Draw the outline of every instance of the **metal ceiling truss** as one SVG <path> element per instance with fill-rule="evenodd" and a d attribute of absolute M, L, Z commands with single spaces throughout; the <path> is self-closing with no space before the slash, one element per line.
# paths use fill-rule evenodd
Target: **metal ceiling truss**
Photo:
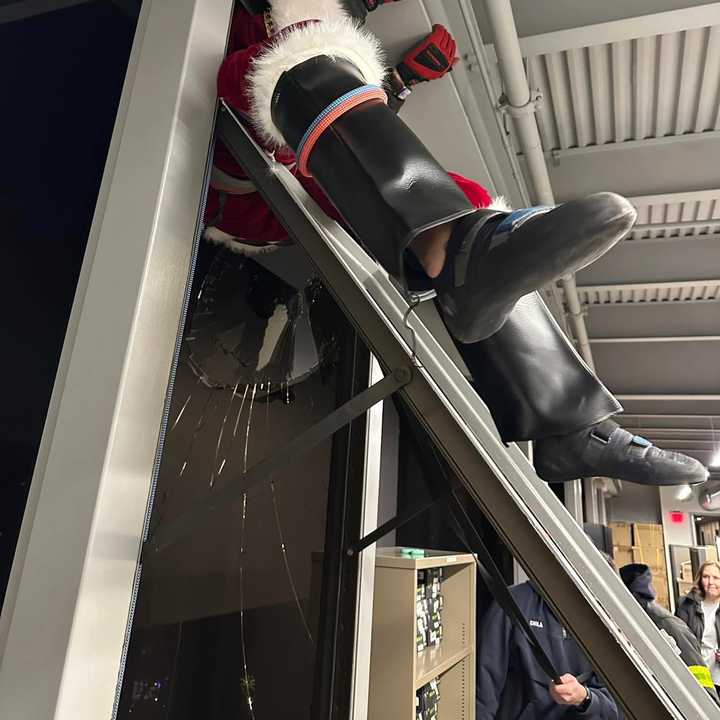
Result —
<path fill-rule="evenodd" d="M 577 290 L 581 303 L 587 306 L 665 304 L 711 302 L 717 302 L 720 298 L 720 279 L 703 279 L 701 280 L 660 282 L 648 283 L 631 283 L 578 286 Z"/>
<path fill-rule="evenodd" d="M 593 338 L 590 339 L 591 344 L 614 344 L 647 343 L 664 343 L 687 342 L 715 342 L 720 341 L 720 335 L 696 335 L 692 336 L 657 336 L 635 337 L 615 337 Z"/>
<path fill-rule="evenodd" d="M 720 441 L 720 428 L 716 430 L 705 428 L 678 428 L 656 427 L 640 427 L 629 425 L 626 422 L 623 426 L 637 434 L 657 436 L 658 437 L 667 435 L 672 438 L 676 437 L 707 438 Z"/>
<path fill-rule="evenodd" d="M 584 48 L 593 45 L 615 43 L 651 36 L 700 29 L 712 25 L 720 24 L 720 5 L 715 2 L 698 6 L 664 12 L 641 15 L 608 22 L 603 22 L 519 38 L 522 53 L 524 57 L 543 55 Z M 494 47 L 490 44 L 485 47 L 489 57 L 495 58 Z M 628 9 L 632 8 L 632 4 L 628 4 Z"/>

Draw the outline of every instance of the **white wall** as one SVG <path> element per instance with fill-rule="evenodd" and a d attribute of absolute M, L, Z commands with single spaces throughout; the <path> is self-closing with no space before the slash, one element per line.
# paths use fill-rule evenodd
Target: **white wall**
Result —
<path fill-rule="evenodd" d="M 617 496 L 607 499 L 607 518 L 609 522 L 625 522 L 660 523 L 662 512 L 659 492 L 657 487 L 653 487 L 624 482 L 621 493 Z"/>

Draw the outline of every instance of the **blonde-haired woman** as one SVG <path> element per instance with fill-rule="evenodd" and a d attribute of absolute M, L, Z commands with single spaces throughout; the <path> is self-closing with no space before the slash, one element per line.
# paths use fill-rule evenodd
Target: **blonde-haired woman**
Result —
<path fill-rule="evenodd" d="M 694 587 L 685 597 L 680 600 L 676 613 L 688 626 L 700 642 L 703 658 L 711 673 L 713 681 L 717 689 L 720 684 L 720 618 L 717 611 L 720 607 L 720 563 L 713 561 L 707 561 L 701 565 L 696 576 Z"/>

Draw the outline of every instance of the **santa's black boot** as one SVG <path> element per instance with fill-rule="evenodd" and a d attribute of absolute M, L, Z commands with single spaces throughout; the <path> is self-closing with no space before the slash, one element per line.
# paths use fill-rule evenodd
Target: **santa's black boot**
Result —
<path fill-rule="evenodd" d="M 708 471 L 698 460 L 677 452 L 662 450 L 643 437 L 634 435 L 621 427 L 611 419 L 601 422 L 565 435 L 546 438 L 536 443 L 534 449 L 534 460 L 537 474 L 548 482 L 560 482 L 582 477 L 603 476 L 646 485 L 665 486 L 702 483 L 708 479 Z"/>
<path fill-rule="evenodd" d="M 455 225 L 443 269 L 435 284 L 448 327 L 459 342 L 473 342 L 490 336 L 500 328 L 520 296 L 593 261 L 618 241 L 631 228 L 636 213 L 627 201 L 608 192 L 549 211 L 512 216 L 492 210 L 474 210 L 460 190 L 406 125 L 381 101 L 376 82 L 362 66 L 365 57 L 356 41 L 344 48 L 332 23 L 318 23 L 318 28 L 293 30 L 272 50 L 256 60 L 251 82 L 256 121 L 272 139 L 284 141 L 297 152 L 299 169 L 313 175 L 356 236 L 391 274 L 401 275 L 403 253 L 417 234 L 452 221 Z M 313 48 L 302 46 L 303 33 L 327 54 L 303 59 Z M 328 33 L 322 43 L 318 38 L 326 29 Z"/>
<path fill-rule="evenodd" d="M 535 469 L 541 478 L 550 483 L 592 476 L 605 476 L 647 485 L 672 485 L 703 482 L 708 473 L 698 461 L 680 454 L 664 451 L 620 428 L 611 418 L 623 408 L 577 354 L 536 292 L 523 297 L 514 307 L 502 329 L 486 340 L 470 344 L 456 344 L 472 376 L 474 386 L 488 407 L 504 442 L 533 440 Z"/>

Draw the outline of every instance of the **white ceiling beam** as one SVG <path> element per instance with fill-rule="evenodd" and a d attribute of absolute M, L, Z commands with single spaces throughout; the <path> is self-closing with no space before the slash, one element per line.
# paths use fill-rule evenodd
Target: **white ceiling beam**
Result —
<path fill-rule="evenodd" d="M 523 57 L 559 52 L 596 45 L 611 43 L 705 27 L 720 24 L 720 3 L 715 2 L 693 7 L 639 16 L 556 31 L 520 38 L 520 46 Z M 486 49 L 490 58 L 495 59 L 493 44 L 487 44 Z"/>
<path fill-rule="evenodd" d="M 568 158 L 582 156 L 615 152 L 624 152 L 636 149 L 645 149 L 670 145 L 677 147 L 683 144 L 687 144 L 702 140 L 716 144 L 720 139 L 720 130 L 713 130 L 699 133 L 672 134 L 659 137 L 653 137 L 636 140 L 626 140 L 622 142 L 606 142 L 602 144 L 589 145 L 581 147 L 572 147 L 560 149 L 546 150 L 545 153 L 549 161 L 557 164 Z"/>
<path fill-rule="evenodd" d="M 562 202 L 595 192 L 611 189 L 627 197 L 631 197 L 712 191 L 718 189 L 718 170 L 717 157 L 720 144 L 720 130 L 641 140 L 629 140 L 621 143 L 611 142 L 603 145 L 554 151 L 545 154 L 556 201 Z M 522 154 L 519 158 L 524 171 L 527 167 Z"/>
<path fill-rule="evenodd" d="M 0 24 L 2 24 L 27 19 L 31 17 L 87 3 L 91 0 L 24 0 L 15 2 L 0 7 Z"/>
<path fill-rule="evenodd" d="M 619 394 L 614 396 L 621 402 L 636 401 L 664 401 L 672 402 L 676 401 L 680 402 L 685 401 L 720 401 L 720 394 Z"/>
<path fill-rule="evenodd" d="M 632 232 L 642 232 L 677 229 L 692 229 L 720 225 L 720 218 L 709 218 L 709 219 L 693 221 L 683 221 L 659 223 L 637 224 L 632 227 Z"/>
<path fill-rule="evenodd" d="M 614 306 L 612 307 L 627 306 L 652 305 L 663 306 L 685 303 L 697 303 L 718 302 L 720 298 L 720 279 L 701 279 L 646 283 L 629 283 L 586 285 L 578 285 L 577 290 L 582 303 L 593 307 Z"/>
<path fill-rule="evenodd" d="M 717 440 L 720 444 L 720 431 L 706 428 L 676 428 L 654 427 L 637 427 L 624 425 L 623 427 L 629 431 L 640 434 L 645 434 L 659 437 L 667 433 L 673 435 L 709 436 L 713 439 L 717 438 Z"/>
<path fill-rule="evenodd" d="M 652 195 L 640 195 L 626 198 L 636 207 L 642 207 L 659 204 L 678 204 L 692 202 L 714 201 L 720 198 L 720 188 L 715 189 L 698 190 L 687 192 L 668 193 Z"/>
<path fill-rule="evenodd" d="M 712 417 L 720 420 L 720 414 L 682 414 L 666 413 L 662 414 L 642 413 L 621 413 L 623 414 L 618 416 L 621 420 L 628 418 L 637 418 L 641 420 L 649 420 L 678 419 L 696 420 L 703 419 L 708 420 L 709 423 Z"/>
<path fill-rule="evenodd" d="M 633 244 L 639 243 L 659 243 L 686 242 L 696 240 L 709 241 L 707 240 L 720 241 L 720 233 L 696 233 L 689 235 L 669 235 L 650 237 L 638 238 L 629 236 L 624 240 Z M 719 219 L 716 224 L 720 224 Z"/>
<path fill-rule="evenodd" d="M 711 449 L 714 447 L 720 447 L 720 441 L 712 439 L 708 440 L 689 438 L 676 438 L 659 436 L 655 436 L 651 434 L 647 434 L 647 439 L 652 440 L 664 441 L 666 445 L 672 443 L 673 446 L 683 445 L 684 447 L 688 447 L 692 446 L 696 449 Z M 630 427 L 627 431 L 631 431 Z"/>
<path fill-rule="evenodd" d="M 700 336 L 663 336 L 633 337 L 618 337 L 590 338 L 591 344 L 611 344 L 634 343 L 658 343 L 681 342 L 716 342 L 720 341 L 720 335 L 702 335 Z"/>

